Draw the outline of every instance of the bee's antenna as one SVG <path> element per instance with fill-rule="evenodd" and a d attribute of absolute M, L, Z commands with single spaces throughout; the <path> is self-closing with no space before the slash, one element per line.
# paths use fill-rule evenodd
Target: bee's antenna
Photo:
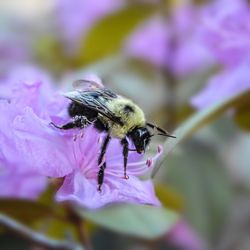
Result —
<path fill-rule="evenodd" d="M 154 124 L 147 122 L 146 125 L 153 129 L 157 129 L 156 130 L 161 133 L 156 134 L 158 135 L 167 136 L 167 137 L 176 138 L 176 136 L 172 135 L 167 131 L 161 128 Z"/>
<path fill-rule="evenodd" d="M 175 138 L 177 137 L 174 135 L 168 134 L 164 134 L 158 133 L 160 134 L 156 134 L 159 135 L 168 137 Z"/>

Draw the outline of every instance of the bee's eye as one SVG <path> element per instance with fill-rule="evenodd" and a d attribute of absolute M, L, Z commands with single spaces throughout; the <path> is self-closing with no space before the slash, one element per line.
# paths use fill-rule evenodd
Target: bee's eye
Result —
<path fill-rule="evenodd" d="M 135 133 L 136 138 L 137 137 L 141 137 L 141 131 L 139 130 L 138 129 Z"/>
<path fill-rule="evenodd" d="M 143 127 L 141 128 L 137 128 L 132 131 L 131 136 L 132 139 L 138 153 L 145 151 L 145 149 L 149 142 L 150 134 L 147 128 Z"/>

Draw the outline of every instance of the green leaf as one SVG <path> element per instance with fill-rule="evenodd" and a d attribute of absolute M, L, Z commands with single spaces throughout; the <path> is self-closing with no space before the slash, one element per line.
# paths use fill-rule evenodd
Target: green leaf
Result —
<path fill-rule="evenodd" d="M 1 198 L 0 201 L 0 213 L 3 213 L 9 216 L 19 220 L 23 222 L 31 223 L 40 219 L 43 219 L 50 216 L 55 216 L 55 212 L 48 206 L 32 201 L 27 200 L 9 199 Z"/>
<path fill-rule="evenodd" d="M 36 40 L 35 41 L 33 45 L 33 52 L 32 52 L 37 62 L 48 69 L 49 71 L 60 75 L 60 73 L 66 71 L 64 70 L 71 66 L 70 64 L 71 62 L 64 50 L 63 46 L 59 41 L 54 38 L 56 37 L 48 36 L 43 36 L 41 37 L 40 37 Z"/>
<path fill-rule="evenodd" d="M 155 191 L 157 196 L 161 202 L 164 206 L 175 211 L 181 212 L 183 211 L 184 203 L 182 198 L 179 193 L 178 193 L 174 190 L 169 185 L 165 185 L 158 183 L 156 183 L 155 186 Z"/>
<path fill-rule="evenodd" d="M 184 204 L 184 213 L 187 219 L 202 236 L 209 241 L 215 240 L 223 226 L 229 210 L 232 196 L 232 192 L 226 169 L 218 153 L 218 149 L 205 140 L 203 136 L 209 136 L 209 134 L 205 134 L 206 131 L 202 130 L 202 138 L 197 137 L 182 144 L 178 151 L 178 153 L 169 155 L 168 160 L 165 162 L 166 168 L 162 169 L 160 177 L 163 182 L 164 179 L 166 183 L 180 195 L 185 202 Z"/>
<path fill-rule="evenodd" d="M 65 233 L 69 234 L 76 239 L 76 234 L 75 229 L 70 221 L 68 221 L 66 216 L 61 212 L 62 208 L 58 206 L 54 207 L 54 204 L 45 205 L 40 202 L 36 202 L 28 200 L 6 199 L 0 199 L 0 214 L 4 214 L 11 218 L 23 223 L 26 225 L 31 226 L 32 229 L 40 230 L 42 228 L 43 232 L 48 236 L 51 236 L 57 239 L 65 239 Z"/>
<path fill-rule="evenodd" d="M 84 64 L 88 64 L 96 60 L 104 57 L 114 53 L 119 49 L 122 44 L 124 40 L 133 29 L 142 21 L 147 18 L 155 12 L 155 5 L 145 4 L 131 4 L 113 14 L 107 16 L 95 24 L 90 30 L 84 38 L 80 47 L 79 56 L 76 60 L 77 66 L 81 66 Z"/>
<path fill-rule="evenodd" d="M 235 107 L 243 105 L 250 99 L 250 91 L 244 91 L 221 101 L 217 102 L 212 105 L 208 107 L 203 109 L 195 114 L 185 122 L 176 130 L 172 133 L 176 136 L 176 139 L 167 139 L 164 145 L 164 153 L 160 159 L 158 160 L 154 169 L 152 172 L 152 177 L 154 177 L 164 162 L 167 158 L 168 154 L 172 152 L 172 151 L 178 144 L 186 139 L 192 135 L 196 131 L 203 127 L 214 120 L 228 109 L 232 107 Z"/>
<path fill-rule="evenodd" d="M 45 231 L 47 236 L 52 237 L 55 239 L 65 239 L 65 235 L 69 235 L 72 240 L 77 240 L 78 237 L 76 228 L 75 227 L 70 221 L 64 220 L 50 219 L 49 217 L 49 219 L 41 221 L 36 225 L 37 228 L 41 228 Z M 46 228 L 46 232 L 45 230 Z"/>
<path fill-rule="evenodd" d="M 74 242 L 65 240 L 57 240 L 50 238 L 43 234 L 37 231 L 35 231 L 31 228 L 17 221 L 6 215 L 0 213 L 0 225 L 2 226 L 11 232 L 15 233 L 19 235 L 24 239 L 33 243 L 34 245 L 43 247 L 47 249 L 63 249 L 68 250 L 66 249 L 75 250 L 84 250 L 84 247 Z"/>
<path fill-rule="evenodd" d="M 249 101 L 246 105 L 242 106 L 237 109 L 235 114 L 234 116 L 234 120 L 239 127 L 244 130 L 249 131 L 250 131 L 250 105 Z"/>
<path fill-rule="evenodd" d="M 80 215 L 89 220 L 99 225 L 111 230 L 129 235 L 150 239 L 154 239 L 163 235 L 176 223 L 178 218 L 177 214 L 171 211 L 164 208 L 148 206 L 127 204 L 120 205 L 116 205 L 107 207 L 99 210 L 91 211 L 81 210 L 77 210 Z"/>

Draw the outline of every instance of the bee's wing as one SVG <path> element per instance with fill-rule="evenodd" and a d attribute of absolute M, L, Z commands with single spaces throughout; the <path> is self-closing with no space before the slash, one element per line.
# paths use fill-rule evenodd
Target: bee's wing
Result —
<path fill-rule="evenodd" d="M 66 95 L 64 96 L 70 99 L 99 113 L 106 117 L 112 121 L 121 125 L 123 125 L 123 122 L 122 122 L 120 117 L 116 116 L 106 105 L 108 101 L 111 101 L 119 96 L 110 91 L 105 89 L 98 89 L 95 91 L 82 91 L 84 92 L 75 91 L 69 92 L 63 95 Z"/>
<path fill-rule="evenodd" d="M 86 80 L 82 79 L 83 80 L 78 80 L 74 81 L 72 85 L 75 90 L 82 91 L 89 91 L 98 89 L 102 89 L 104 86 L 100 83 L 90 80 Z"/>

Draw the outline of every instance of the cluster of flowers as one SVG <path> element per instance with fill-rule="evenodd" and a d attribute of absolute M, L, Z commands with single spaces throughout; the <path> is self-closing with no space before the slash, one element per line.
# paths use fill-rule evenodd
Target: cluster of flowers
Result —
<path fill-rule="evenodd" d="M 197 107 L 201 108 L 217 99 L 248 87 L 249 35 L 250 30 L 249 19 L 249 1 L 245 0 L 216 0 L 203 5 L 192 5 L 191 1 L 187 1 L 172 11 L 171 16 L 167 19 L 160 15 L 156 15 L 143 23 L 124 41 L 123 50 L 124 56 L 140 58 L 161 67 L 166 67 L 174 73 L 178 78 L 183 77 L 218 64 L 223 68 L 223 72 L 217 75 L 210 80 L 206 89 L 192 99 L 192 104 Z M 73 4 L 64 0 L 62 1 L 56 1 L 53 15 L 58 31 L 57 35 L 69 50 L 75 51 L 79 46 L 87 31 L 98 21 L 104 17 L 121 9 L 127 4 L 122 0 L 106 0 L 101 2 L 97 0 L 92 1 L 88 0 L 85 1 L 75 0 Z M 17 51 L 18 46 L 11 46 L 0 39 L 0 48 L 3 48 L 6 56 L 14 62 L 23 60 L 23 54 L 27 53 L 27 49 L 23 52 L 21 48 Z M 20 41 L 14 37 L 11 41 Z"/>
<path fill-rule="evenodd" d="M 31 67 L 18 69 L 10 73 L 10 77 L 0 84 L 0 177 L 0 197 L 7 197 L 27 199 L 37 199 L 47 187 L 50 179 L 63 178 L 63 183 L 55 195 L 56 202 L 67 201 L 91 209 L 99 208 L 111 203 L 126 202 L 159 206 L 160 202 L 155 195 L 152 180 L 140 180 L 140 176 L 151 170 L 156 160 L 162 154 L 162 149 L 158 146 L 158 152 L 152 159 L 142 160 L 142 156 L 133 151 L 129 154 L 127 172 L 129 179 L 124 179 L 122 148 L 118 139 L 112 139 L 106 154 L 107 168 L 105 172 L 105 179 L 101 192 L 97 191 L 97 174 L 99 169 L 97 159 L 104 136 L 91 127 L 87 128 L 83 131 L 72 130 L 62 131 L 57 129 L 50 125 L 51 121 L 60 124 L 67 122 L 69 118 L 67 112 L 69 101 L 62 96 L 55 87 L 52 80 L 46 72 Z M 184 221 L 180 220 L 166 236 L 166 241 L 187 249 L 205 249 L 204 244 Z M 102 84 L 100 80 L 93 75 L 88 78 Z"/>
<path fill-rule="evenodd" d="M 162 152 L 161 147 L 151 160 L 144 160 L 135 151 L 129 154 L 127 173 L 129 177 L 128 181 L 123 178 L 123 162 L 122 149 L 118 140 L 113 139 L 106 153 L 107 166 L 102 192 L 97 192 L 97 176 L 99 168 L 97 161 L 104 135 L 89 127 L 83 131 L 83 136 L 80 136 L 81 131 L 77 130 L 62 131 L 50 125 L 51 120 L 57 124 L 66 123 L 69 119 L 67 112 L 69 101 L 61 95 L 49 75 L 45 72 L 32 68 L 19 68 L 10 72 L 3 79 L 1 70 L 5 67 L 1 67 L 0 98 L 0 196 L 36 199 L 46 188 L 51 179 L 62 178 L 63 182 L 55 195 L 56 201 L 69 201 L 88 208 L 98 208 L 110 203 L 127 202 L 156 205 L 161 205 L 155 194 L 151 180 L 140 180 L 142 176 L 153 167 L 155 161 Z M 206 87 L 191 100 L 192 105 L 198 108 L 203 108 L 220 99 L 250 88 L 250 78 L 249 74 L 250 64 L 250 5 L 248 0 L 217 0 L 204 5 L 194 6 L 188 3 L 176 8 L 168 19 L 160 15 L 152 17 L 137 28 L 124 42 L 122 53 L 126 56 L 140 58 L 162 68 L 166 67 L 178 78 L 183 78 L 200 70 L 206 69 L 212 66 L 219 66 L 219 72 L 210 79 Z M 83 36 L 93 24 L 105 16 L 122 8 L 126 2 L 122 0 L 75 0 L 73 5 L 70 1 L 58 0 L 55 14 L 61 39 L 69 50 L 76 51 Z M 22 50 L 19 39 L 9 39 L 5 42 L 1 41 L 0 50 L 3 58 L 2 62 L 10 61 L 6 68 L 15 68 L 32 56 L 27 48 Z M 101 81 L 95 77 L 94 81 Z M 182 228 L 177 226 L 178 231 Z"/>
<path fill-rule="evenodd" d="M 97 162 L 104 134 L 100 134 L 92 127 L 85 129 L 82 137 L 79 130 L 72 130 L 64 131 L 57 129 L 50 125 L 51 121 L 60 124 L 65 123 L 69 118 L 67 112 L 68 101 L 53 88 L 52 81 L 44 72 L 32 69 L 22 69 L 10 73 L 11 77 L 5 80 L 0 86 L 1 95 L 0 106 L 0 164 L 1 168 L 0 179 L 0 195 L 27 198 L 36 198 L 46 187 L 47 177 L 56 178 L 64 177 L 64 181 L 56 195 L 56 201 L 72 201 L 80 205 L 90 208 L 98 208 L 109 203 L 122 202 L 132 202 L 145 204 L 160 205 L 154 193 L 154 189 L 151 180 L 140 180 L 139 176 L 143 175 L 148 171 L 163 150 L 159 147 L 158 152 L 152 159 L 144 160 L 135 152 L 129 153 L 127 172 L 129 176 L 128 180 L 123 179 L 123 163 L 122 148 L 118 140 L 113 139 L 109 146 L 106 154 L 107 168 L 105 172 L 105 179 L 101 192 L 97 192 L 97 176 L 99 168 Z"/>
<path fill-rule="evenodd" d="M 126 46 L 126 50 L 129 55 L 139 57 L 152 63 L 162 67 L 168 67 L 177 78 L 184 77 L 195 72 L 212 67 L 218 66 L 222 69 L 210 79 L 206 87 L 199 93 L 191 99 L 192 105 L 198 108 L 203 108 L 221 99 L 230 97 L 231 95 L 250 88 L 250 78 L 249 74 L 250 64 L 250 5 L 248 1 L 244 0 L 235 1 L 227 0 L 219 0 L 202 6 L 184 5 L 174 11 L 169 19 L 173 23 L 168 23 L 161 18 L 155 18 L 151 20 L 138 29 L 133 36 L 130 37 Z"/>
<path fill-rule="evenodd" d="M 130 175 L 129 180 L 122 180 L 122 160 L 121 149 L 118 141 L 113 140 L 107 153 L 108 168 L 106 172 L 105 181 L 102 194 L 96 192 L 96 178 L 98 167 L 95 160 L 98 154 L 103 135 L 95 132 L 93 128 L 86 129 L 84 137 L 75 141 L 71 139 L 76 131 L 59 131 L 49 125 L 50 121 L 54 120 L 59 124 L 69 119 L 66 111 L 68 103 L 66 99 L 57 94 L 57 90 L 53 88 L 53 80 L 43 72 L 22 69 L 10 72 L 8 77 L 2 78 L 0 86 L 0 114 L 1 118 L 0 131 L 0 157 L 1 169 L 0 178 L 0 196 L 14 196 L 30 198 L 36 198 L 46 186 L 47 177 L 57 178 L 64 177 L 64 183 L 57 193 L 56 200 L 73 200 L 87 207 L 99 207 L 113 201 L 129 201 L 153 204 L 159 204 L 150 181 L 141 181 L 137 176 L 143 174 L 148 168 L 147 164 L 139 159 L 136 153 L 130 153 L 128 170 Z M 250 63 L 250 4 L 245 0 L 232 1 L 228 0 L 218 0 L 205 6 L 199 7 L 188 4 L 176 9 L 170 19 L 172 23 L 167 22 L 158 16 L 152 18 L 139 27 L 124 43 L 124 53 L 129 56 L 142 58 L 160 67 L 168 67 L 176 76 L 181 77 L 203 68 L 216 64 L 221 65 L 222 71 L 210 79 L 206 88 L 192 98 L 191 103 L 198 108 L 202 108 L 217 100 L 250 87 L 249 71 Z M 87 7 L 80 1 L 75 1 L 76 5 L 67 6 L 64 0 L 57 4 L 57 14 L 61 29 L 65 31 L 64 38 L 75 43 L 92 24 L 105 15 L 120 8 L 124 5 L 123 1 L 106 0 L 102 5 L 92 3 L 93 8 L 86 12 L 89 15 L 76 14 Z"/>
<path fill-rule="evenodd" d="M 225 0 L 220 0 L 208 7 L 205 12 L 203 20 L 204 26 L 201 36 L 206 46 L 215 57 L 222 69 L 219 73 L 211 78 L 204 90 L 203 90 L 191 100 L 193 105 L 198 108 L 202 108 L 214 102 L 224 98 L 227 98 L 236 93 L 246 90 L 250 88 L 250 78 L 249 74 L 250 66 L 250 5 L 248 1 L 242 0 L 235 1 Z"/>
<path fill-rule="evenodd" d="M 245 0 L 239 0 L 235 1 L 227 0 L 217 0 L 204 5 L 194 6 L 188 1 L 172 11 L 171 16 L 167 19 L 161 16 L 154 16 L 137 28 L 125 42 L 123 51 L 125 55 L 142 59 L 150 62 L 159 67 L 167 67 L 177 78 L 181 78 L 201 70 L 207 69 L 215 66 L 221 69 L 219 73 L 210 78 L 206 87 L 191 100 L 192 105 L 198 108 L 202 108 L 222 98 L 226 98 L 231 95 L 249 88 L 250 84 L 248 70 L 249 72 L 250 36 L 250 8 L 249 1 Z M 103 14 L 114 11 L 124 5 L 123 0 L 116 4 L 109 0 L 109 7 Z M 74 25 L 78 28 L 74 29 L 75 34 L 81 35 L 87 28 Z M 68 27 L 69 22 L 61 22 L 62 26 L 66 30 L 72 30 L 72 26 Z M 64 19 L 70 17 L 70 11 L 62 11 Z M 93 19 L 97 20 L 96 16 L 93 12 Z"/>

